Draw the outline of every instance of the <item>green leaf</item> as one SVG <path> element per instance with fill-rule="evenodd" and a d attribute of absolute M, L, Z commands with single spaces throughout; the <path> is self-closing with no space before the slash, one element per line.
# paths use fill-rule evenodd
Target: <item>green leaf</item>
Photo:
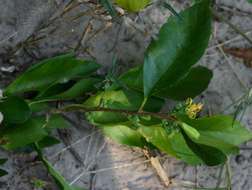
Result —
<path fill-rule="evenodd" d="M 184 78 L 182 78 L 175 84 L 171 86 L 164 89 L 160 91 L 153 94 L 153 96 L 168 98 L 175 100 L 184 100 L 190 97 L 190 98 L 194 98 L 196 96 L 200 94 L 207 88 L 210 81 L 212 77 L 212 71 L 206 68 L 201 66 L 198 66 L 191 69 Z M 119 80 L 123 83 L 128 87 L 135 90 L 142 91 L 143 87 L 143 73 L 142 66 L 138 66 L 130 70 L 122 75 L 121 76 Z"/>
<path fill-rule="evenodd" d="M 23 147 L 26 145 L 39 141 L 44 138 L 47 134 L 43 127 L 45 125 L 46 121 L 35 118 L 31 119 L 30 119 L 24 123 L 11 127 L 6 128 L 1 131 L 0 132 L 0 139 L 2 147 L 8 150 L 11 150 Z"/>
<path fill-rule="evenodd" d="M 121 144 L 125 144 L 131 146 L 136 146 L 143 147 L 147 144 L 146 142 L 139 132 L 133 129 L 134 126 L 127 115 L 119 113 L 105 112 L 93 112 L 91 113 L 87 113 L 86 115 L 89 122 L 95 125 L 100 127 L 104 133 L 106 135 Z M 90 97 L 84 104 L 84 106 L 89 107 L 101 107 L 113 109 L 127 110 L 132 111 L 137 111 L 141 105 L 143 98 L 143 94 L 130 90 L 118 90 L 116 91 L 108 91 L 102 92 L 95 96 Z M 164 103 L 163 100 L 156 98 L 150 98 L 145 105 L 144 110 L 151 111 L 159 111 Z"/>
<path fill-rule="evenodd" d="M 159 149 L 170 155 L 171 155 L 188 163 L 194 165 L 202 163 L 201 159 L 195 154 L 193 153 L 186 143 L 181 133 L 177 131 L 174 131 L 170 133 L 167 133 L 165 129 L 162 127 L 158 125 L 154 126 L 143 126 L 139 127 L 138 131 L 145 137 L 147 142 L 151 143 Z"/>
<path fill-rule="evenodd" d="M 69 128 L 71 126 L 69 122 L 65 120 L 62 116 L 55 114 L 51 116 L 50 116 L 49 120 L 46 125 L 45 128 L 48 132 L 49 132 L 55 129 L 62 129 Z"/>
<path fill-rule="evenodd" d="M 41 149 L 53 146 L 57 144 L 58 144 L 62 143 L 57 139 L 55 137 L 49 136 L 47 136 L 45 137 L 37 143 L 38 145 Z"/>
<path fill-rule="evenodd" d="M 95 96 L 90 97 L 84 104 L 84 106 L 89 107 L 100 107 L 113 109 L 117 109 L 133 111 L 137 111 L 140 107 L 142 103 L 143 99 L 143 95 L 141 93 L 131 90 L 118 90 L 114 91 L 108 91 L 102 92 L 98 94 Z M 116 124 L 128 121 L 127 115 L 119 113 L 103 112 L 91 112 L 93 113 L 88 113 L 86 114 L 87 118 L 92 124 L 97 125 L 103 125 Z M 164 102 L 162 99 L 156 98 L 149 98 L 144 107 L 144 110 L 149 111 L 157 112 L 158 111 L 162 108 Z"/>
<path fill-rule="evenodd" d="M 182 19 L 175 9 L 168 3 L 167 2 L 163 2 L 163 6 L 169 10 L 172 14 L 180 19 Z"/>
<path fill-rule="evenodd" d="M 148 48 L 145 54 L 145 59 L 143 72 L 144 88 L 144 92 L 145 98 L 154 92 L 163 90 L 171 87 L 175 84 L 182 78 L 184 78 L 191 68 L 200 58 L 203 54 L 207 46 L 211 32 L 211 12 L 209 6 L 211 1 L 205 0 L 180 13 L 181 20 L 176 17 L 170 17 L 165 25 L 161 29 L 157 40 L 153 41 Z"/>
<path fill-rule="evenodd" d="M 4 118 L 4 122 L 9 123 L 22 123 L 29 119 L 30 115 L 31 115 L 31 111 L 29 107 L 25 101 L 21 98 L 13 96 L 11 96 L 0 100 L 0 112 L 2 112 Z"/>
<path fill-rule="evenodd" d="M 99 0 L 99 2 L 109 13 L 112 17 L 118 16 L 117 15 L 116 11 L 113 5 L 110 0 Z"/>
<path fill-rule="evenodd" d="M 151 1 L 149 0 L 115 0 L 116 3 L 123 8 L 129 11 L 135 12 L 139 11 L 147 6 Z"/>
<path fill-rule="evenodd" d="M 6 163 L 8 159 L 2 158 L 0 160 L 0 165 L 2 165 Z"/>
<path fill-rule="evenodd" d="M 33 66 L 20 76 L 12 83 L 8 86 L 4 93 L 8 95 L 9 94 L 20 94 L 25 92 L 34 91 L 41 91 L 49 86 L 53 84 L 65 82 L 73 78 L 81 77 L 89 75 L 98 69 L 99 65 L 91 61 L 84 61 L 76 59 L 71 53 L 66 55 L 58 56 L 53 58 L 47 59 Z"/>
<path fill-rule="evenodd" d="M 101 81 L 100 79 L 92 78 L 86 78 L 88 79 L 83 79 L 77 82 L 72 86 L 66 90 L 58 94 L 57 95 L 57 91 L 53 90 L 55 89 L 55 86 L 54 85 L 41 94 L 37 99 L 56 100 L 68 100 L 83 96 L 86 93 L 95 90 L 95 85 Z M 59 86 L 59 84 L 56 85 Z"/>
<path fill-rule="evenodd" d="M 189 138 L 185 133 L 186 132 L 182 131 L 183 136 L 187 144 L 194 153 L 200 158 L 201 158 L 206 165 L 211 166 L 219 165 L 220 164 L 225 163 L 226 159 L 226 155 L 219 150 L 213 147 L 201 144 L 196 143 Z"/>
<path fill-rule="evenodd" d="M 247 141 L 252 139 L 252 133 L 244 127 L 238 122 L 233 119 L 232 117 L 228 116 L 220 115 L 216 115 L 218 116 L 206 117 L 202 118 L 193 120 L 185 116 L 178 116 L 179 119 L 194 128 L 198 131 L 200 135 L 199 138 L 194 138 L 191 136 L 192 140 L 196 143 L 198 143 L 217 148 L 226 154 L 235 153 L 239 150 L 237 146 Z"/>
<path fill-rule="evenodd" d="M 124 144 L 130 146 L 135 146 L 142 147 L 146 146 L 147 142 L 145 140 L 138 131 L 131 129 L 129 125 L 128 127 L 126 124 L 120 124 L 116 125 L 104 126 L 102 128 L 103 133 L 115 141 L 121 144 Z"/>
<path fill-rule="evenodd" d="M 56 171 L 53 167 L 48 161 L 42 154 L 40 150 L 37 150 L 40 158 L 43 163 L 46 167 L 48 171 L 51 175 L 61 190 L 75 190 L 77 189 L 76 187 L 72 187 L 64 178 L 60 173 Z M 79 189 L 81 189 L 81 188 L 77 188 Z M 82 190 L 84 190 L 83 188 Z"/>
<path fill-rule="evenodd" d="M 246 0 L 250 3 L 252 3 L 252 0 Z"/>
<path fill-rule="evenodd" d="M 200 133 L 194 128 L 187 124 L 182 122 L 181 124 L 180 122 L 180 124 L 182 128 L 188 136 L 194 139 L 199 139 L 200 137 Z"/>
<path fill-rule="evenodd" d="M 45 100 L 46 102 L 46 98 L 49 97 L 62 93 L 65 91 L 66 91 L 75 83 L 72 81 L 68 81 L 60 83 L 58 83 L 58 81 L 54 83 L 44 89 L 39 93 L 38 94 L 34 99 L 34 101 L 36 101 Z M 49 98 L 48 102 L 50 100 Z"/>
<path fill-rule="evenodd" d="M 124 84 L 128 87 L 132 89 L 137 90 L 143 92 L 143 69 L 142 65 L 135 67 L 122 74 L 119 78 L 119 81 Z"/>
<path fill-rule="evenodd" d="M 197 66 L 197 67 L 191 69 L 187 75 L 183 78 L 182 78 L 175 84 L 169 87 L 165 88 L 158 92 L 153 95 L 161 97 L 167 97 L 174 100 L 184 100 L 188 98 L 193 98 L 200 94 L 207 88 L 210 81 L 213 75 L 211 70 L 201 66 Z"/>
<path fill-rule="evenodd" d="M 0 169 L 0 177 L 2 177 L 8 174 L 8 172 L 4 171 L 6 170 Z"/>
<path fill-rule="evenodd" d="M 176 152 L 174 151 L 172 147 L 172 141 L 171 143 L 172 134 L 170 137 L 163 128 L 157 125 L 158 126 L 146 126 L 142 125 L 138 130 L 146 139 L 146 141 L 151 143 L 157 147 L 161 150 L 166 152 L 166 153 L 171 155 L 176 156 Z"/>
<path fill-rule="evenodd" d="M 83 188 L 72 186 L 72 190 L 86 190 Z"/>
<path fill-rule="evenodd" d="M 45 111 L 49 110 L 50 108 L 48 104 L 48 102 L 35 102 L 37 103 L 30 101 L 29 104 L 30 108 L 32 112 L 33 113 Z"/>

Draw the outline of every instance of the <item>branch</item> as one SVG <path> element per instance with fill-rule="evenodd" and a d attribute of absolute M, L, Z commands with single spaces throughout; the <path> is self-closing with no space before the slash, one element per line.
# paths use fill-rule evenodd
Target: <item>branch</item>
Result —
<path fill-rule="evenodd" d="M 126 110 L 120 109 L 114 109 L 99 107 L 87 107 L 81 104 L 75 104 L 67 106 L 66 106 L 62 108 L 56 109 L 51 110 L 51 113 L 58 113 L 74 112 L 78 111 L 83 112 L 108 112 L 124 114 L 130 116 L 128 115 L 149 116 L 155 117 L 160 119 L 176 121 L 177 120 L 176 117 L 169 115 L 168 115 L 165 113 L 158 113 L 142 111 L 141 112 L 135 111 Z"/>

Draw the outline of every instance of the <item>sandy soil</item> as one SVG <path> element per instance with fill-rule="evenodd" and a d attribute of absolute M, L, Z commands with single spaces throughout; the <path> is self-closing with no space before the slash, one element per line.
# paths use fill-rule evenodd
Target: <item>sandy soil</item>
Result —
<path fill-rule="evenodd" d="M 86 14 L 95 7 L 89 3 L 84 3 L 63 15 L 61 13 L 68 1 L 64 0 L 0 0 L 0 88 L 2 88 L 17 75 L 30 65 L 35 63 L 44 58 L 68 51 L 77 47 L 79 56 L 88 59 L 94 59 L 105 66 L 104 72 L 110 67 L 113 55 L 118 55 L 121 70 L 142 62 L 144 51 L 150 40 L 158 31 L 169 15 L 167 10 L 153 5 L 137 15 L 128 15 L 123 18 L 120 23 L 111 23 L 106 16 Z M 67 137 L 66 144 L 72 144 L 71 148 L 63 143 L 47 150 L 46 155 L 53 164 L 72 184 L 92 190 L 159 190 L 166 189 L 160 181 L 155 172 L 140 150 L 119 145 L 106 138 L 96 129 L 89 126 L 81 119 L 81 115 L 69 115 L 79 124 L 66 131 Z M 252 69 L 244 66 L 243 61 L 225 54 L 222 50 L 223 45 L 227 47 L 252 47 L 249 43 L 224 23 L 215 20 L 211 43 L 200 63 L 206 66 L 214 71 L 214 77 L 208 89 L 198 100 L 204 102 L 206 111 L 210 113 L 231 113 L 233 109 L 225 109 L 252 87 Z M 35 189 L 31 179 L 38 178 L 48 182 L 48 189 L 57 189 L 41 165 L 33 163 L 34 154 L 8 153 L 1 150 L 0 157 L 9 156 L 10 158 L 5 167 L 9 171 L 9 175 L 0 179 L 0 189 L 21 190 Z M 161 155 L 161 160 L 168 176 L 174 179 L 179 186 L 168 188 L 177 190 L 184 189 L 180 185 L 196 184 L 201 187 L 215 187 L 218 183 L 225 185 L 226 168 L 221 172 L 221 167 L 191 167 L 181 162 L 169 157 Z M 216 0 L 218 12 L 235 25 L 252 37 L 252 7 L 244 0 Z M 243 144 L 239 155 L 231 157 L 232 180 L 233 190 L 247 190 L 252 189 L 252 143 Z M 248 108 L 242 121 L 247 127 L 252 129 L 252 109 Z M 182 0 L 172 0 L 171 3 L 179 10 L 188 5 Z M 84 31 L 92 26 L 84 38 L 80 38 Z M 85 16 L 75 17 L 86 12 Z M 52 24 L 44 28 L 48 23 Z"/>

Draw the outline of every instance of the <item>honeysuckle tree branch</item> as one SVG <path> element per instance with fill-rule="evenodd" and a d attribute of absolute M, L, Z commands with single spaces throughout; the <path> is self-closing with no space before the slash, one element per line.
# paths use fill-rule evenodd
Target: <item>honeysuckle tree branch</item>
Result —
<path fill-rule="evenodd" d="M 150 116 L 155 117 L 160 119 L 176 121 L 177 120 L 175 116 L 169 115 L 166 113 L 159 113 L 143 111 L 134 111 L 122 109 L 115 109 L 100 107 L 87 107 L 81 104 L 72 104 L 58 109 L 54 109 L 49 112 L 52 113 L 58 113 L 77 112 L 107 112 L 124 114 L 128 116 Z"/>

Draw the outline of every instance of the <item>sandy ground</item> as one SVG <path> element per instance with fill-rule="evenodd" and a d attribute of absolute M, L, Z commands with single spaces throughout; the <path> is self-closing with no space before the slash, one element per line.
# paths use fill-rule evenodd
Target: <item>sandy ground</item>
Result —
<path fill-rule="evenodd" d="M 99 63 L 105 65 L 105 72 L 111 64 L 113 55 L 118 55 L 121 70 L 143 61 L 143 54 L 152 36 L 156 34 L 169 15 L 167 10 L 153 5 L 137 15 L 129 15 L 123 18 L 121 23 L 111 23 L 99 15 L 91 15 L 87 13 L 94 8 L 87 2 L 60 16 L 67 0 L 0 0 L 0 88 L 2 88 L 17 75 L 30 65 L 44 58 L 68 51 L 77 47 L 79 56 L 88 59 L 94 59 Z M 72 184 L 92 190 L 159 190 L 166 189 L 160 181 L 152 167 L 150 167 L 149 161 L 145 159 L 141 150 L 119 145 L 106 138 L 96 129 L 89 126 L 81 119 L 81 115 L 71 115 L 78 125 L 66 131 L 67 136 L 66 143 L 73 146 L 61 144 L 47 150 L 46 155 L 52 163 Z M 212 38 L 206 53 L 199 64 L 205 65 L 214 71 L 214 77 L 207 91 L 198 99 L 206 105 L 206 112 L 213 113 L 231 113 L 233 109 L 225 109 L 252 87 L 252 69 L 244 66 L 243 61 L 225 54 L 222 50 L 222 44 L 226 47 L 252 47 L 250 44 L 224 23 L 215 20 Z M 10 175 L 0 179 L 0 189 L 21 190 L 36 189 L 32 183 L 34 177 L 48 182 L 48 189 L 57 189 L 42 166 L 32 162 L 35 154 L 7 153 L 1 150 L 0 157 L 6 156 L 11 157 L 5 166 Z M 180 186 L 168 188 L 178 190 L 183 189 L 182 185 L 196 184 L 201 187 L 214 187 L 219 184 L 226 185 L 226 168 L 216 167 L 191 167 L 181 162 L 169 157 L 161 155 L 160 159 L 167 173 Z M 234 190 L 252 190 L 252 143 L 249 142 L 243 146 L 239 155 L 231 157 L 232 185 Z M 244 0 L 217 0 L 218 12 L 235 25 L 252 37 L 252 7 Z M 242 121 L 248 128 L 252 128 L 251 107 L 246 112 Z M 186 1 L 180 0 L 170 2 L 179 10 L 186 6 Z M 89 32 L 81 39 L 82 34 L 89 27 Z M 47 28 L 42 27 L 52 22 Z M 78 152 L 77 156 L 72 152 Z"/>

